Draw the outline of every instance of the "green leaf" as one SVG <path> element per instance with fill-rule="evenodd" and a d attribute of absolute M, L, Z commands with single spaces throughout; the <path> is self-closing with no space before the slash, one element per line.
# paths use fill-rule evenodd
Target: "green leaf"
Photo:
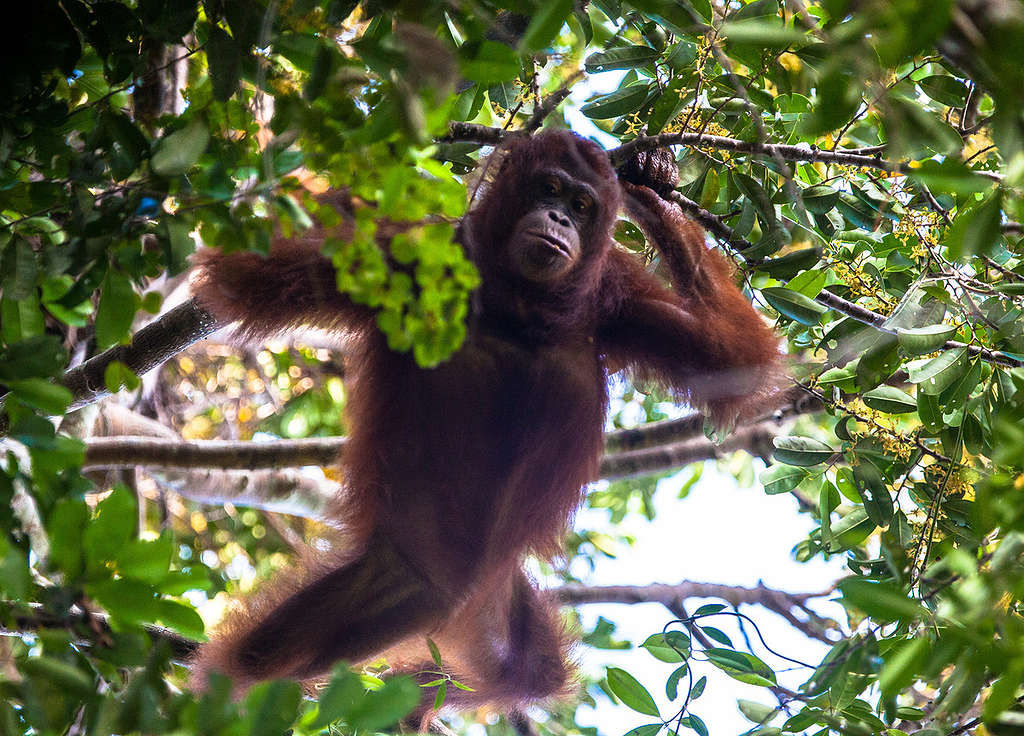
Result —
<path fill-rule="evenodd" d="M 821 315 L 827 311 L 826 307 L 814 301 L 803 294 L 784 287 L 768 287 L 761 289 L 761 294 L 769 304 L 781 314 L 801 324 L 812 326 L 819 323 Z"/>
<path fill-rule="evenodd" d="M 109 363 L 104 370 L 104 384 L 108 391 L 115 393 L 121 390 L 122 387 L 132 390 L 137 389 L 140 384 L 140 379 L 127 365 L 120 361 L 114 360 Z"/>
<path fill-rule="evenodd" d="M 792 436 L 776 437 L 772 441 L 775 447 L 774 458 L 782 463 L 800 467 L 810 467 L 827 461 L 835 454 L 835 450 L 823 442 L 809 437 Z"/>
<path fill-rule="evenodd" d="M 915 411 L 917 407 L 916 399 L 901 390 L 891 386 L 880 386 L 863 394 L 862 398 L 865 404 L 871 408 L 891 414 L 901 414 Z"/>
<path fill-rule="evenodd" d="M 910 356 L 929 354 L 941 348 L 956 333 L 956 329 L 953 325 L 939 324 L 934 324 L 916 328 L 897 329 L 898 342 L 904 353 Z"/>
<path fill-rule="evenodd" d="M 162 176 L 173 176 L 185 173 L 197 162 L 208 146 L 210 135 L 206 124 L 201 120 L 194 120 L 185 127 L 175 131 L 158 142 L 156 151 L 151 160 L 151 166 L 154 172 Z"/>
<path fill-rule="evenodd" d="M 730 649 L 718 648 L 709 648 L 705 653 L 711 663 L 736 680 L 750 684 L 766 687 L 771 687 L 777 684 L 774 671 L 758 658 L 751 654 Z"/>
<path fill-rule="evenodd" d="M 461 63 L 461 73 L 467 79 L 482 85 L 488 85 L 513 79 L 518 76 L 520 69 L 520 61 L 514 50 L 501 43 L 485 40 L 479 45 L 472 59 L 464 59 Z"/>
<path fill-rule="evenodd" d="M 929 640 L 921 636 L 904 642 L 901 646 L 890 651 L 879 677 L 879 687 L 884 695 L 894 695 L 904 690 L 914 681 L 919 670 L 926 660 L 930 647 Z"/>
<path fill-rule="evenodd" d="M 862 354 L 857 364 L 856 375 L 858 384 L 861 388 L 868 389 L 875 387 L 890 376 L 899 368 L 901 361 L 899 356 L 896 337 L 889 334 L 880 334 L 874 341 Z"/>
<path fill-rule="evenodd" d="M 71 393 L 67 388 L 43 378 L 28 378 L 8 382 L 8 387 L 14 396 L 23 403 L 50 415 L 63 415 L 73 398 Z"/>
<path fill-rule="evenodd" d="M 563 24 L 572 12 L 573 0 L 551 0 L 540 5 L 538 11 L 533 15 L 519 45 L 520 50 L 524 52 L 541 51 L 548 48 L 556 37 Z"/>
<path fill-rule="evenodd" d="M 742 714 L 750 721 L 756 724 L 762 724 L 767 722 L 778 713 L 778 708 L 753 701 L 740 699 L 737 702 L 738 707 Z"/>
<path fill-rule="evenodd" d="M 806 42 L 807 37 L 805 33 L 795 28 L 786 26 L 780 18 L 771 16 L 734 21 L 727 21 L 721 25 L 721 32 L 731 43 L 755 45 L 759 48 L 785 48 L 791 45 Z"/>
<path fill-rule="evenodd" d="M 608 667 L 607 676 L 609 688 L 616 697 L 628 707 L 643 714 L 660 717 L 660 713 L 652 696 L 634 677 L 624 670 L 616 667 Z"/>
<path fill-rule="evenodd" d="M 816 214 L 824 214 L 832 210 L 837 204 L 839 197 L 839 192 L 831 187 L 826 185 L 815 185 L 801 190 L 801 195 L 805 208 L 810 212 Z"/>
<path fill-rule="evenodd" d="M 647 83 L 636 83 L 589 101 L 580 108 L 580 112 L 591 119 L 606 119 L 618 117 L 638 110 L 645 102 L 649 93 L 649 87 Z"/>
<path fill-rule="evenodd" d="M 1000 189 L 996 189 L 979 203 L 965 209 L 957 215 L 946 236 L 946 241 L 949 257 L 956 260 L 965 259 L 977 254 L 982 255 L 989 254 L 1001 236 L 1000 226 L 1002 215 L 1002 194 Z"/>
<path fill-rule="evenodd" d="M 94 677 L 75 666 L 51 657 L 37 656 L 26 658 L 18 663 L 18 669 L 27 676 L 50 684 L 79 698 L 92 698 L 95 694 L 95 687 Z"/>
<path fill-rule="evenodd" d="M 128 335 L 135 314 L 138 298 L 135 293 L 130 278 L 114 270 L 109 270 L 103 282 L 99 304 L 97 311 L 95 326 L 98 347 L 102 350 L 122 342 Z"/>
<path fill-rule="evenodd" d="M 691 689 L 689 696 L 691 701 L 700 697 L 704 692 L 707 682 L 707 676 L 701 676 Z"/>
<path fill-rule="evenodd" d="M 629 45 L 591 54 L 585 61 L 585 68 L 588 73 L 596 73 L 617 70 L 630 69 L 646 65 L 658 58 L 659 54 L 657 50 L 645 45 Z"/>
<path fill-rule="evenodd" d="M 214 100 L 225 101 L 231 98 L 238 88 L 241 72 L 242 50 L 231 36 L 217 25 L 210 25 L 209 30 L 209 35 L 205 48 L 209 64 Z"/>
<path fill-rule="evenodd" d="M 653 724 L 646 724 L 632 729 L 625 734 L 625 736 L 656 736 L 664 726 L 660 723 Z"/>
<path fill-rule="evenodd" d="M 951 107 L 961 107 L 965 104 L 969 89 L 965 83 L 953 77 L 942 75 L 932 75 L 916 82 L 927 95 L 938 102 Z"/>
<path fill-rule="evenodd" d="M 117 569 L 122 575 L 152 584 L 158 584 L 167 576 L 174 551 L 172 538 L 170 532 L 165 530 L 156 540 L 137 539 L 128 542 L 118 551 L 115 557 Z"/>
<path fill-rule="evenodd" d="M 641 646 L 647 650 L 654 657 L 664 662 L 673 663 L 682 662 L 689 655 L 691 643 L 689 637 L 678 631 L 670 631 L 665 634 L 659 633 L 649 636 Z"/>
<path fill-rule="evenodd" d="M 741 172 L 733 172 L 732 176 L 741 191 L 754 206 L 761 218 L 762 222 L 766 224 L 769 230 L 774 230 L 777 222 L 775 207 L 767 193 L 760 183 L 752 177 Z"/>
<path fill-rule="evenodd" d="M 764 488 L 766 494 L 773 495 L 790 492 L 798 486 L 809 474 L 801 468 L 785 464 L 776 464 L 767 468 L 760 474 L 759 479 Z"/>
<path fill-rule="evenodd" d="M 948 158 L 940 162 L 935 160 L 926 160 L 909 172 L 910 178 L 924 184 L 933 191 L 941 191 L 964 195 L 988 191 L 995 185 L 991 180 L 976 173 L 960 160 L 953 158 Z"/>
<path fill-rule="evenodd" d="M 427 637 L 427 642 L 431 657 L 435 665 L 439 668 L 443 666 L 440 652 L 435 642 L 429 637 Z"/>
<path fill-rule="evenodd" d="M 245 699 L 244 709 L 248 716 L 239 730 L 247 736 L 280 736 L 289 731 L 296 717 L 302 698 L 302 692 L 298 683 L 280 680 L 255 685 L 249 692 Z"/>
<path fill-rule="evenodd" d="M 877 468 L 868 461 L 863 461 L 853 468 L 856 489 L 862 500 L 864 508 L 872 522 L 879 527 L 888 527 L 894 512 L 894 505 L 885 479 Z"/>
<path fill-rule="evenodd" d="M 51 563 L 63 570 L 68 580 L 74 581 L 83 571 L 83 532 L 89 522 L 89 508 L 81 499 L 64 498 L 58 501 L 46 525 L 46 529 L 51 541 Z"/>
<path fill-rule="evenodd" d="M 423 691 L 411 677 L 393 677 L 385 680 L 384 686 L 379 689 L 366 692 L 354 703 L 344 711 L 344 719 L 353 729 L 371 731 L 380 731 L 397 723 L 419 703 Z M 446 687 L 442 685 L 439 692 Z"/>
<path fill-rule="evenodd" d="M 870 519 L 865 509 L 861 507 L 856 507 L 836 522 L 831 525 L 832 536 L 836 543 L 837 549 L 829 551 L 837 551 L 841 549 L 849 549 L 860 544 L 875 530 L 876 526 Z"/>
<path fill-rule="evenodd" d="M 889 583 L 882 583 L 856 578 L 849 578 L 840 582 L 838 586 L 843 594 L 843 600 L 872 618 L 877 622 L 925 620 L 929 617 L 928 611 L 918 602 L 909 598 L 902 590 Z"/>
<path fill-rule="evenodd" d="M 680 724 L 684 722 L 698 734 L 698 736 L 709 736 L 709 732 L 707 727 L 703 720 L 691 712 L 688 716 L 680 720 Z"/>
<path fill-rule="evenodd" d="M 671 700 L 675 700 L 678 696 L 678 686 L 681 679 L 688 672 L 688 665 L 684 663 L 671 673 L 666 682 L 666 695 Z"/>
<path fill-rule="evenodd" d="M 30 594 L 32 586 L 32 571 L 30 566 L 28 554 L 22 549 L 14 546 L 4 538 L 0 537 L 0 592 L 13 599 L 26 599 Z"/>
<path fill-rule="evenodd" d="M 947 350 L 935 358 L 931 359 L 914 361 L 906 365 L 910 382 L 919 384 L 919 390 L 929 394 L 937 395 L 963 375 L 967 368 L 968 363 L 966 346 Z"/>
<path fill-rule="evenodd" d="M 116 553 L 134 536 L 138 522 L 136 501 L 133 495 L 122 487 L 117 487 L 96 508 L 96 517 L 85 530 L 83 541 L 87 560 L 90 567 L 115 559 Z"/>
<path fill-rule="evenodd" d="M 156 603 L 156 614 L 155 621 L 172 630 L 184 636 L 199 641 L 206 640 L 204 623 L 196 610 L 191 606 L 177 601 L 166 599 L 158 599 Z"/>
<path fill-rule="evenodd" d="M 138 581 L 120 578 L 90 583 L 86 587 L 86 592 L 97 601 L 113 618 L 118 625 L 122 624 L 139 625 L 156 622 L 160 615 L 159 601 L 152 586 Z"/>

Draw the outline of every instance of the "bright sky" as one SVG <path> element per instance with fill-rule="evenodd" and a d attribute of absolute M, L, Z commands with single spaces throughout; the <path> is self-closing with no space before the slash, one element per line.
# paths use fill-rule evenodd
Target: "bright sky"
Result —
<path fill-rule="evenodd" d="M 795 499 L 788 495 L 767 496 L 760 487 L 739 488 L 731 476 L 718 472 L 710 462 L 703 476 L 685 499 L 678 499 L 678 489 L 689 473 L 683 472 L 660 481 L 655 498 L 656 520 L 650 523 L 638 513 L 627 517 L 616 530 L 634 535 L 638 542 L 615 559 L 599 558 L 594 575 L 586 581 L 594 585 L 672 583 L 688 580 L 750 587 L 762 580 L 766 586 L 790 592 L 823 591 L 842 575 L 843 560 L 838 557 L 827 563 L 818 558 L 804 565 L 793 560 L 792 549 L 814 525 L 808 517 L 798 514 Z M 736 700 L 740 698 L 773 705 L 777 702 L 767 690 L 733 680 L 708 663 L 695 663 L 694 678 L 707 674 L 709 683 L 703 695 L 691 704 L 691 710 L 704 720 L 712 736 L 734 736 L 754 727 L 737 710 Z M 666 718 L 675 712 L 663 690 L 666 678 L 677 666 L 659 662 L 644 650 L 612 651 L 580 647 L 582 669 L 598 677 L 608 664 L 625 668 L 649 689 Z M 617 624 L 616 638 L 629 639 L 636 647 L 673 618 L 661 604 L 623 605 L 585 605 L 580 609 L 585 625 L 591 628 L 601 615 Z M 772 648 L 789 657 L 816 665 L 828 647 L 799 633 L 779 616 L 759 607 L 742 607 L 741 611 L 753 619 Z M 578 719 L 582 725 L 596 725 L 601 736 L 619 736 L 654 719 L 613 704 L 602 696 L 597 709 L 581 708 Z M 581 512 L 576 525 L 590 529 L 608 529 L 607 512 L 594 510 Z M 743 640 L 732 618 L 723 616 L 703 621 L 725 631 L 739 647 Z M 747 627 L 757 655 L 778 671 L 796 667 L 760 649 L 753 631 Z M 811 673 L 798 668 L 780 674 L 780 683 L 794 689 Z M 836 603 L 822 602 L 817 612 L 844 621 L 843 611 Z M 686 603 L 690 612 L 706 602 L 721 602 L 710 599 Z M 758 472 L 764 467 L 760 461 L 755 461 Z"/>

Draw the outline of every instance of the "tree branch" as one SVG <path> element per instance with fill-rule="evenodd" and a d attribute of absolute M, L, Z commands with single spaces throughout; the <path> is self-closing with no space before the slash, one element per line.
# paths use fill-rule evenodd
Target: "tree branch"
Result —
<path fill-rule="evenodd" d="M 806 144 L 790 144 L 764 143 L 694 132 L 680 132 L 638 137 L 616 148 L 608 150 L 608 154 L 613 166 L 619 165 L 636 153 L 672 145 L 684 145 L 758 155 L 763 155 L 795 162 L 819 162 L 860 167 L 896 173 L 909 174 L 914 171 L 909 162 L 890 161 L 880 155 L 846 151 L 842 149 L 826 150 Z M 448 135 L 442 138 L 442 142 L 472 142 L 495 146 L 509 138 L 527 134 L 526 130 L 507 131 L 497 128 L 472 123 L 452 122 L 449 127 Z M 978 171 L 977 174 L 1000 183 L 1004 178 L 996 172 Z"/>
<path fill-rule="evenodd" d="M 550 594 L 564 605 L 578 605 L 594 603 L 618 603 L 629 604 L 656 602 L 670 608 L 689 598 L 720 598 L 734 607 L 742 605 L 758 605 L 779 614 L 792 625 L 806 635 L 829 644 L 836 643 L 825 634 L 838 628 L 836 624 L 820 617 L 807 606 L 807 600 L 829 596 L 831 591 L 796 594 L 768 588 L 760 583 L 754 588 L 688 581 L 683 581 L 676 585 L 658 584 L 639 586 L 589 586 L 578 584 L 568 584 L 550 590 Z M 805 618 L 798 617 L 793 611 L 800 612 Z"/>
<path fill-rule="evenodd" d="M 182 351 L 189 346 L 215 332 L 221 325 L 193 300 L 189 300 L 167 312 L 136 333 L 129 344 L 116 346 L 97 355 L 65 373 L 60 382 L 72 392 L 72 401 L 68 408 L 69 412 L 93 403 L 111 393 L 104 383 L 104 375 L 108 366 L 117 360 L 123 363 L 137 375 L 141 376 Z M 6 414 L 0 413 L 0 436 L 6 435 L 9 430 L 9 419 Z"/>
<path fill-rule="evenodd" d="M 718 239 L 729 244 L 742 257 L 742 251 L 753 244 L 736 235 L 734 231 L 720 219 L 677 191 L 673 191 L 668 194 L 668 199 L 679 205 L 684 212 L 695 219 L 709 232 Z M 836 312 L 890 334 L 896 334 L 896 330 L 885 326 L 886 316 L 868 309 L 842 298 L 824 288 L 815 298 L 816 301 Z M 940 349 L 966 348 L 969 354 L 991 363 L 1012 367 L 1023 366 L 1024 362 L 1005 353 L 949 339 Z M 752 266 L 758 261 L 748 261 Z"/>
<path fill-rule="evenodd" d="M 86 439 L 85 471 L 134 467 L 153 467 L 182 469 L 213 468 L 224 470 L 280 469 L 285 467 L 326 466 L 335 464 L 344 449 L 346 438 L 336 437 L 266 442 L 209 440 L 178 441 L 158 438 L 122 436 Z M 776 423 L 763 422 L 738 429 L 718 445 L 702 437 L 651 448 L 638 430 L 629 430 L 635 445 L 644 449 L 611 453 L 605 456 L 600 467 L 600 478 L 617 479 L 659 472 L 700 460 L 713 459 L 732 451 L 743 450 L 761 457 L 770 452 L 771 438 L 775 436 Z M 668 439 L 678 427 L 685 433 L 692 419 L 682 424 L 657 429 Z"/>

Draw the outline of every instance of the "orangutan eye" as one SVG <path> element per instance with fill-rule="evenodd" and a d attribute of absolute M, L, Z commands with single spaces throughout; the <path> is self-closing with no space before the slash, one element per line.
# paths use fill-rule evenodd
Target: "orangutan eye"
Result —
<path fill-rule="evenodd" d="M 542 192 L 545 197 L 553 197 L 557 196 L 561 193 L 562 185 L 561 181 L 555 177 L 547 177 L 542 184 Z"/>
<path fill-rule="evenodd" d="M 572 202 L 572 207 L 575 212 L 579 214 L 586 214 L 591 210 L 593 203 L 591 198 L 585 194 L 574 198 Z"/>

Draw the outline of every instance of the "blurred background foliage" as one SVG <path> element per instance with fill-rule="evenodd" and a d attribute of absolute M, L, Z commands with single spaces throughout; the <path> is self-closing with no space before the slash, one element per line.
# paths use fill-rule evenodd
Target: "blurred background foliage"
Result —
<path fill-rule="evenodd" d="M 415 686 L 341 668 L 317 699 L 305 699 L 295 683 L 266 683 L 236 703 L 223 682 L 198 699 L 187 690 L 183 660 L 225 601 L 282 566 L 319 527 L 303 516 L 183 498 L 202 480 L 192 471 L 82 470 L 94 435 L 239 440 L 344 435 L 345 360 L 315 333 L 251 352 L 206 342 L 140 379 L 120 360 L 107 364 L 101 379 L 117 399 L 65 415 L 75 396 L 58 381 L 63 372 L 129 337 L 182 295 L 189 256 L 199 243 L 266 252 L 275 226 L 290 234 L 335 217 L 323 193 L 342 187 L 360 202 L 352 243 L 327 242 L 341 290 L 374 307 L 391 345 L 431 367 L 458 349 L 476 274 L 451 238 L 473 190 L 479 154 L 503 136 L 565 125 L 599 137 L 609 147 L 654 136 L 675 146 L 683 182 L 673 196 L 733 256 L 751 297 L 786 337 L 793 385 L 766 446 L 719 460 L 719 469 L 770 494 L 794 494 L 815 530 L 793 543 L 796 560 L 843 557 L 848 574 L 833 591 L 848 617 L 819 629 L 832 649 L 788 688 L 754 649 L 709 624 L 723 607 L 705 605 L 643 643 L 655 659 L 680 665 L 665 683 L 644 682 L 616 667 L 534 723 L 483 714 L 455 725 L 494 733 L 578 733 L 576 703 L 606 697 L 651 718 L 634 736 L 670 729 L 710 730 L 689 708 L 707 682 L 689 667 L 691 653 L 739 681 L 764 687 L 767 704 L 740 702 L 755 734 L 1017 734 L 1024 726 L 1024 474 L 1024 262 L 1021 257 L 1024 210 L 1024 5 L 1017 0 L 664 0 L 412 2 L 325 0 L 35 0 L 12 32 L 0 84 L 0 368 L 7 431 L 0 465 L 0 734 L 293 734 L 390 730 L 417 699 Z M 656 473 L 621 472 L 594 486 L 587 503 L 616 522 L 636 512 L 652 518 Z M 566 559 L 543 571 L 555 586 L 586 582 L 581 570 L 632 540 L 578 527 L 570 536 Z M 680 408 L 616 379 L 608 430 L 679 417 Z M 391 269 L 373 238 L 379 216 L 414 224 L 391 248 L 402 270 Z M 588 646 L 623 649 L 609 620 L 582 634 Z M 636 228 L 622 221 L 618 240 L 659 267 Z M 664 688 L 677 711 L 663 713 L 649 693 Z M 681 497 L 702 477 L 699 463 L 683 475 Z M 111 405 L 131 407 L 130 428 L 120 427 Z M 758 541 L 748 538 L 735 554 L 756 556 Z M 330 467 L 307 483 L 336 482 Z"/>

